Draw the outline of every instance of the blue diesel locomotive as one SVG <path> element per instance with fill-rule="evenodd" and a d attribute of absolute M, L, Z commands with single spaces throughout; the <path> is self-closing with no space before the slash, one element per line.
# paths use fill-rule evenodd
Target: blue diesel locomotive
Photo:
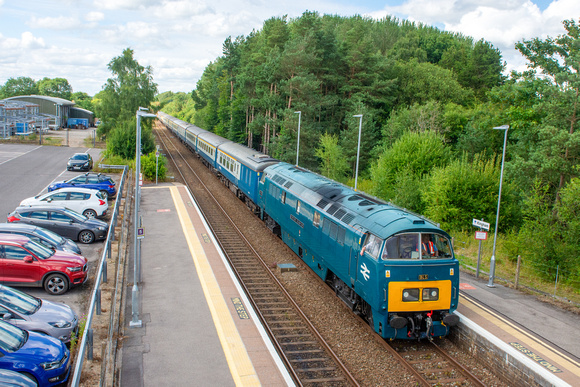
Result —
<path fill-rule="evenodd" d="M 449 236 L 435 224 L 421 216 L 366 195 L 305 169 L 275 160 L 266 155 L 159 112 L 157 117 L 197 154 L 210 169 L 276 234 L 318 275 L 330 285 L 351 310 L 364 317 L 377 333 L 386 339 L 420 339 L 446 336 L 459 319 L 453 312 L 457 309 L 459 293 L 459 265 L 454 255 Z"/>

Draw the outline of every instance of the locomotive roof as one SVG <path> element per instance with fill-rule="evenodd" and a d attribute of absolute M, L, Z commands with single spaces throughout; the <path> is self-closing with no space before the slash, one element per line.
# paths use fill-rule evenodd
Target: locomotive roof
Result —
<path fill-rule="evenodd" d="M 233 142 L 222 144 L 218 149 L 222 151 L 253 170 L 262 171 L 268 166 L 279 161 L 267 155 L 241 144 Z"/>
<path fill-rule="evenodd" d="M 310 204 L 326 216 L 359 229 L 364 232 L 369 231 L 383 239 L 396 233 L 412 230 L 417 231 L 436 231 L 448 235 L 428 219 L 374 197 L 355 191 L 351 188 L 312 172 L 286 163 L 279 163 L 266 168 L 269 178 L 281 186 L 295 194 L 299 199 Z"/>

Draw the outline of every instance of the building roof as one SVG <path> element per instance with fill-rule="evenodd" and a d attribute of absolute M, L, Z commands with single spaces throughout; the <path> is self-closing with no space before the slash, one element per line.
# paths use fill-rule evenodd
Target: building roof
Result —
<path fill-rule="evenodd" d="M 56 97 L 47 96 L 39 95 L 21 95 L 23 96 L 18 96 L 6 98 L 6 100 L 21 100 L 24 98 L 28 99 L 31 98 L 43 99 L 61 105 L 73 106 L 76 104 L 75 103 L 68 100 Z"/>

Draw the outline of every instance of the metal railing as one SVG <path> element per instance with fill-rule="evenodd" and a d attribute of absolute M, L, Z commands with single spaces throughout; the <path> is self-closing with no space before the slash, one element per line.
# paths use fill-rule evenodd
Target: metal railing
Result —
<path fill-rule="evenodd" d="M 79 385 L 85 354 L 85 349 L 88 360 L 92 360 L 93 342 L 92 344 L 93 332 L 91 326 L 95 311 L 100 315 L 101 313 L 101 284 L 107 282 L 107 258 L 111 259 L 111 242 L 114 241 L 115 229 L 122 200 L 124 183 L 128 175 L 128 166 L 114 166 L 108 165 L 106 169 L 123 169 L 123 173 L 119 185 L 115 206 L 111 217 L 111 221 L 107 237 L 105 242 L 101 259 L 96 269 L 96 273 L 95 282 L 88 310 L 88 313 L 82 337 L 77 353 L 73 376 L 70 385 L 75 387 Z M 125 210 L 128 207 L 125 203 Z"/>

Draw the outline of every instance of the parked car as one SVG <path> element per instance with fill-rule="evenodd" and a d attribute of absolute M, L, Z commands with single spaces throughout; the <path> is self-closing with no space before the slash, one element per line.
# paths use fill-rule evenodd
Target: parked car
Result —
<path fill-rule="evenodd" d="M 26 236 L 10 234 L 0 234 L 0 282 L 15 286 L 43 287 L 46 292 L 52 295 L 61 295 L 73 287 L 83 284 L 88 278 L 88 264 L 86 258 L 77 254 L 49 249 L 33 241 Z"/>
<path fill-rule="evenodd" d="M 90 218 L 106 216 L 108 208 L 108 196 L 106 192 L 102 192 L 97 190 L 78 187 L 63 188 L 22 200 L 19 206 L 29 206 L 48 205 L 52 206 L 65 207 L 82 214 Z"/>
<path fill-rule="evenodd" d="M 38 385 L 37 383 L 28 377 L 18 372 L 4 369 L 0 369 L 0 386 L 7 387 L 37 387 Z"/>
<path fill-rule="evenodd" d="M 68 238 L 64 238 L 52 231 L 32 225 L 23 223 L 0 223 L 0 233 L 9 233 L 23 235 L 27 236 L 36 242 L 47 247 L 78 254 L 82 254 L 80 249 L 75 242 Z"/>
<path fill-rule="evenodd" d="M 116 186 L 114 181 L 111 177 L 97 173 L 86 173 L 65 181 L 54 182 L 48 186 L 48 192 L 58 189 L 68 187 L 79 187 L 99 190 L 107 193 L 109 197 L 114 197 L 116 194 Z"/>
<path fill-rule="evenodd" d="M 68 380 L 70 372 L 70 353 L 65 344 L 50 336 L 24 330 L 0 319 L 0 369 L 4 369 L 19 372 L 31 379 L 40 386 L 53 386 L 63 384 Z"/>
<path fill-rule="evenodd" d="M 0 318 L 14 325 L 26 330 L 46 334 L 58 339 L 65 343 L 69 343 L 71 338 L 72 333 L 77 331 L 78 327 L 78 318 L 76 314 L 68 305 L 38 298 L 10 287 L 4 285 L 0 285 Z"/>
<path fill-rule="evenodd" d="M 70 157 L 67 163 L 67 170 L 75 170 L 88 171 L 93 168 L 93 160 L 90 154 L 86 153 L 76 153 L 71 157 Z"/>
<path fill-rule="evenodd" d="M 62 207 L 40 206 L 28 207 L 18 207 L 13 212 L 8 215 L 8 222 L 19 222 L 45 228 L 54 232 L 64 237 L 79 241 L 86 244 L 105 239 L 108 231 L 108 224 L 98 219 L 88 218 L 83 215 L 69 209 Z"/>

